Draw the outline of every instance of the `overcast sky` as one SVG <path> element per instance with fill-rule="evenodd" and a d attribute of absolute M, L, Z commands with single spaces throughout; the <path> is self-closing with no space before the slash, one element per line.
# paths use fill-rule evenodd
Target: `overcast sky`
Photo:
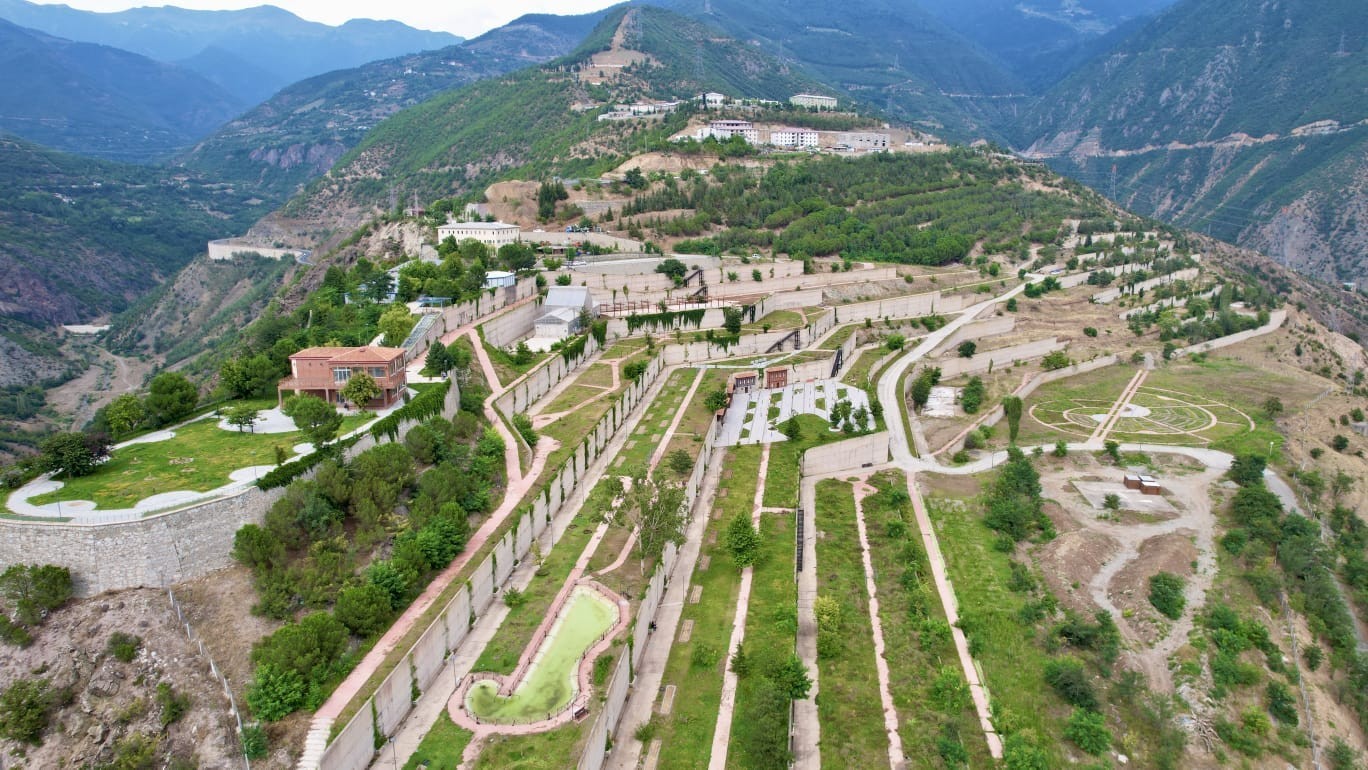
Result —
<path fill-rule="evenodd" d="M 579 14 L 614 5 L 615 0 L 475 0 L 387 0 L 383 3 L 359 0 L 177 0 L 171 3 L 133 2 L 126 0 L 34 0 L 46 4 L 62 3 L 78 9 L 97 11 L 117 11 L 137 6 L 168 5 L 205 10 L 237 9 L 269 4 L 284 8 L 305 19 L 336 25 L 355 18 L 395 19 L 417 28 L 444 31 L 470 38 L 506 23 L 526 13 Z"/>

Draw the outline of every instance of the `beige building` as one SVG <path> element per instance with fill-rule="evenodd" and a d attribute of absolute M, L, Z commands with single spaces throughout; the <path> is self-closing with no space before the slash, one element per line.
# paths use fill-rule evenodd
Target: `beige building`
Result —
<path fill-rule="evenodd" d="M 790 104 L 801 107 L 833 110 L 837 108 L 838 104 L 838 100 L 834 97 L 810 94 L 795 94 L 790 99 Z"/>
<path fill-rule="evenodd" d="M 517 225 L 498 222 L 449 222 L 436 228 L 439 243 L 450 237 L 458 242 L 468 239 L 473 239 L 495 250 L 502 246 L 518 242 L 521 238 L 521 228 Z"/>
<path fill-rule="evenodd" d="M 838 137 L 838 144 L 856 151 L 887 151 L 890 146 L 890 134 L 874 132 L 841 132 Z"/>

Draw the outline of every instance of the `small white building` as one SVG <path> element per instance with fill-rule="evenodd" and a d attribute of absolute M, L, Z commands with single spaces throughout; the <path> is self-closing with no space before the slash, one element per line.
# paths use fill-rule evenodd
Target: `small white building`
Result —
<path fill-rule="evenodd" d="M 777 147 L 799 149 L 815 149 L 819 147 L 819 132 L 810 129 L 798 128 L 781 128 L 770 131 L 770 144 Z"/>
<path fill-rule="evenodd" d="M 488 271 L 485 275 L 484 288 L 491 289 L 513 287 L 516 283 L 516 276 L 514 273 L 505 271 Z"/>
<path fill-rule="evenodd" d="M 822 109 L 827 110 L 833 110 L 837 108 L 838 104 L 837 98 L 828 96 L 809 94 L 796 94 L 790 97 L 790 104 L 801 107 Z"/>
<path fill-rule="evenodd" d="M 439 243 L 450 237 L 458 242 L 468 239 L 473 239 L 495 250 L 502 246 L 518 242 L 521 237 L 521 228 L 517 225 L 499 222 L 449 222 L 436 228 Z"/>
<path fill-rule="evenodd" d="M 727 98 L 724 94 L 713 92 L 707 92 L 700 97 L 704 108 L 720 108 L 725 105 Z"/>
<path fill-rule="evenodd" d="M 597 314 L 597 305 L 594 301 L 592 293 L 587 287 L 571 287 L 551 287 L 542 305 L 542 314 L 535 320 L 534 337 L 541 339 L 559 340 L 583 331 L 581 327 L 581 318 L 586 316 L 592 318 Z"/>

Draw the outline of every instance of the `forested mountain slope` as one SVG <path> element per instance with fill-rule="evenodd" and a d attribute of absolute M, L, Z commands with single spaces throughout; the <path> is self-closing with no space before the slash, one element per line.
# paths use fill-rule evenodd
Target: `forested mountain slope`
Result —
<path fill-rule="evenodd" d="M 1122 204 L 1264 251 L 1285 264 L 1325 279 L 1361 280 L 1368 275 L 1368 234 L 1361 224 L 1368 211 L 1368 69 L 1368 6 L 1352 0 L 1184 0 L 1159 16 L 1115 50 L 1081 68 L 1044 96 L 1014 130 L 1017 143 L 1105 192 L 1113 192 Z"/>
<path fill-rule="evenodd" d="M 391 186 L 428 200 L 478 191 L 497 178 L 596 175 L 621 163 L 649 137 L 662 138 L 682 125 L 683 111 L 662 125 L 596 120 L 603 107 L 622 99 L 679 97 L 717 89 L 734 96 L 780 99 L 798 91 L 818 87 L 817 81 L 760 51 L 724 36 L 720 31 L 665 10 L 650 7 L 618 8 L 604 19 L 574 54 L 541 67 L 528 69 L 447 92 L 389 118 L 374 129 L 326 175 L 286 208 L 285 215 L 323 222 L 345 215 L 361 216 L 386 200 Z M 591 57 L 610 48 L 620 57 L 636 62 L 620 70 L 622 77 L 600 82 L 592 75 Z"/>
<path fill-rule="evenodd" d="M 993 134 L 986 117 L 1023 95 L 1024 85 L 990 53 L 956 32 L 918 5 L 892 0 L 854 0 L 837 4 L 816 0 L 650 0 L 655 3 L 719 27 L 742 40 L 753 41 L 778 58 L 798 63 L 830 86 L 845 90 L 849 97 L 880 108 L 923 129 L 951 139 L 966 141 Z"/>
<path fill-rule="evenodd" d="M 395 21 L 353 20 L 336 27 L 305 20 L 276 6 L 264 5 L 240 10 L 202 11 L 173 7 L 139 7 L 112 13 L 91 12 L 60 5 L 28 3 L 23 0 L 0 0 L 0 18 L 61 37 L 117 47 L 164 62 L 179 62 L 233 93 L 245 106 L 259 102 L 289 84 L 322 73 L 408 53 L 451 46 L 462 39 L 449 33 L 417 30 Z"/>
<path fill-rule="evenodd" d="M 326 172 L 336 160 L 385 118 L 442 92 L 535 63 L 544 62 L 573 50 L 600 19 L 600 13 L 578 16 L 529 15 L 460 45 L 373 62 L 361 66 L 330 72 L 293 84 L 225 126 L 179 159 L 185 167 L 234 182 L 251 184 L 277 203 L 295 192 L 297 186 Z"/>
<path fill-rule="evenodd" d="M 68 152 L 128 162 L 146 162 L 179 150 L 218 128 L 245 106 L 244 102 L 190 70 L 106 46 L 75 42 L 21 27 L 0 19 L 0 83 L 0 132 L 10 133 Z"/>

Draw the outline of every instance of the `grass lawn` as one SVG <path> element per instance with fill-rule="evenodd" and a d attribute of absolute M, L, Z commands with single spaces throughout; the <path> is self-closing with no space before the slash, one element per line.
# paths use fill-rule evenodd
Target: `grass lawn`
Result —
<path fill-rule="evenodd" d="M 607 389 L 612 388 L 613 384 L 613 377 L 612 364 L 594 363 L 585 369 L 576 380 L 576 384 Z"/>
<path fill-rule="evenodd" d="M 414 754 L 404 766 L 404 770 L 417 770 L 421 766 L 433 770 L 456 770 L 460 764 L 463 752 L 473 737 L 472 733 L 455 725 L 444 708 L 432 728 L 423 739 Z M 383 765 L 384 753 L 382 750 L 379 764 Z"/>
<path fill-rule="evenodd" d="M 210 417 L 174 429 L 175 437 L 166 441 L 135 444 L 114 451 L 109 460 L 90 476 L 64 480 L 62 489 L 30 499 L 36 504 L 75 500 L 92 500 L 101 509 L 127 508 L 152 495 L 175 491 L 205 492 L 228 484 L 230 472 L 246 467 L 276 465 L 275 447 L 280 446 L 293 456 L 293 446 L 306 440 L 299 432 L 277 433 L 247 433 L 219 428 L 217 419 Z M 375 419 L 372 414 L 345 417 L 339 436 Z"/>
<path fill-rule="evenodd" d="M 682 408 L 685 396 L 700 371 L 695 369 L 681 368 L 670 374 L 663 387 L 649 406 L 611 467 L 619 471 L 631 468 L 645 467 L 658 447 L 675 415 Z"/>
<path fill-rule="evenodd" d="M 796 416 L 801 426 L 800 440 L 776 442 L 772 446 L 763 503 L 767 507 L 797 508 L 798 494 L 799 473 L 802 454 L 809 448 L 844 438 L 844 434 L 831 432 L 827 421 L 819 416 L 806 414 Z"/>
<path fill-rule="evenodd" d="M 558 397 L 541 410 L 543 414 L 555 414 L 573 411 L 593 399 L 606 398 L 610 389 L 582 385 L 577 382 L 563 391 Z"/>
<path fill-rule="evenodd" d="M 705 369 L 703 379 L 695 393 L 694 397 L 686 407 L 685 413 L 667 449 L 667 456 L 677 450 L 683 449 L 694 459 L 698 456 L 707 432 L 713 429 L 714 413 L 708 409 L 705 402 L 710 392 L 720 389 L 725 389 L 730 373 L 724 370 L 714 369 Z"/>
<path fill-rule="evenodd" d="M 817 484 L 814 524 L 820 534 L 816 542 L 819 596 L 837 600 L 841 609 L 838 650 L 827 657 L 819 650 L 820 692 L 817 699 L 821 731 L 822 768 L 879 767 L 888 764 L 888 742 L 883 721 L 865 582 L 857 530 L 853 492 L 850 483 L 826 479 Z"/>
<path fill-rule="evenodd" d="M 755 566 L 746 625 L 744 647 L 752 663 L 753 673 L 739 680 L 727 767 L 734 770 L 746 770 L 750 765 L 743 749 L 751 741 L 750 732 L 756 721 L 748 715 L 756 708 L 756 686 L 762 680 L 760 673 L 772 664 L 786 660 L 795 652 L 797 621 L 797 597 L 794 559 L 795 547 L 792 517 L 787 514 L 762 514 L 760 530 L 762 544 L 760 560 Z"/>
<path fill-rule="evenodd" d="M 691 584 L 702 587 L 699 603 L 683 605 L 680 622 L 693 621 L 690 641 L 672 645 L 662 682 L 664 686 L 675 685 L 676 691 L 670 716 L 655 716 L 656 735 L 662 742 L 659 770 L 704 770 L 709 764 L 711 743 L 717 720 L 723 676 L 739 587 L 740 572 L 724 548 L 723 533 L 734 514 L 749 513 L 757 479 L 759 447 L 747 446 L 729 450 L 730 454 L 717 460 L 726 464 L 719 487 L 717 505 L 721 515 L 709 520 L 699 554 L 709 558 L 708 569 L 695 569 Z M 717 662 L 702 669 L 692 663 L 696 649 L 703 658 L 715 658 Z"/>
<path fill-rule="evenodd" d="M 939 767 L 941 759 L 936 743 L 942 734 L 957 736 L 969 755 L 969 767 L 990 767 L 992 762 L 972 707 L 945 714 L 931 705 L 931 686 L 938 672 L 947 670 L 965 683 L 951 639 L 923 632 L 923 618 L 944 624 L 945 615 L 931 582 L 931 573 L 906 493 L 905 475 L 900 471 L 879 473 L 870 482 L 881 491 L 864 499 L 865 518 L 880 604 L 891 692 L 898 713 L 903 749 L 911 767 Z"/>
<path fill-rule="evenodd" d="M 590 538 L 595 525 L 591 521 L 592 516 L 582 510 L 572 521 L 559 542 L 545 555 L 542 568 L 523 592 L 526 602 L 520 606 L 510 608 L 507 616 L 474 665 L 473 672 L 512 673 L 520 656 L 537 628 L 545 617 L 553 601 Z M 594 504 L 597 487 L 584 507 L 589 510 Z"/>
<path fill-rule="evenodd" d="M 826 340 L 822 344 L 818 346 L 818 349 L 825 350 L 835 350 L 841 347 L 844 343 L 858 328 L 858 324 L 853 323 L 842 326 L 838 329 Z"/>
<path fill-rule="evenodd" d="M 541 352 L 533 351 L 524 363 L 518 363 L 511 353 L 485 341 L 481 338 L 494 370 L 502 385 L 506 386 L 533 369 L 547 359 L 555 351 Z"/>
<path fill-rule="evenodd" d="M 579 723 L 574 723 L 546 732 L 522 736 L 497 735 L 490 738 L 483 748 L 474 764 L 475 770 L 561 770 L 575 765 L 582 751 L 589 727 L 593 720 L 592 716 Z"/>
<path fill-rule="evenodd" d="M 803 328 L 807 323 L 802 313 L 794 310 L 777 310 L 759 319 L 755 323 L 744 324 L 741 328 L 742 334 L 763 332 L 767 325 L 770 331 L 779 331 Z"/>
<path fill-rule="evenodd" d="M 962 507 L 944 499 L 927 498 L 927 505 L 960 607 L 961 625 L 973 631 L 969 639 L 994 704 L 997 720 L 1010 719 L 1012 723 L 1034 731 L 1044 752 L 1050 757 L 1049 767 L 1064 766 L 1060 750 L 1063 723 L 1069 711 L 1044 681 L 1043 670 L 1049 658 L 1035 642 L 1035 628 L 1020 621 L 1018 614 L 1025 601 L 1023 595 L 1009 590 L 1010 557 L 994 548 L 996 534 L 984 525 L 971 503 Z"/>

